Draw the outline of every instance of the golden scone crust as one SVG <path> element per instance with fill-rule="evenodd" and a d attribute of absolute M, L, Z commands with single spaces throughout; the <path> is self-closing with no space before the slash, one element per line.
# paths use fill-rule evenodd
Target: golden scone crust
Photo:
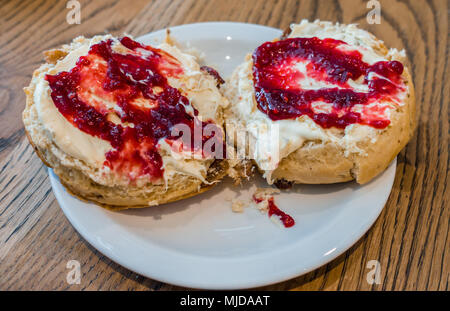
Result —
<path fill-rule="evenodd" d="M 206 178 L 206 184 L 196 177 L 178 174 L 169 180 L 167 184 L 157 184 L 149 183 L 143 186 L 123 186 L 117 185 L 109 186 L 98 183 L 85 174 L 87 164 L 65 153 L 46 135 L 45 128 L 39 119 L 34 98 L 35 85 L 32 80 L 30 85 L 24 89 L 26 96 L 26 106 L 22 115 L 26 135 L 36 153 L 46 166 L 52 168 L 68 192 L 85 201 L 91 201 L 103 207 L 113 210 L 120 210 L 130 208 L 138 208 L 152 206 L 172 202 L 193 196 L 206 191 L 211 188 L 226 175 L 229 163 L 225 160 L 215 160 L 209 167 Z M 47 64 L 54 64 L 60 59 L 64 58 L 70 51 L 70 46 L 65 46 L 61 49 L 57 49 L 44 52 Z M 41 74 L 41 68 L 34 71 L 33 78 Z M 63 162 L 60 158 L 63 153 Z"/>
<path fill-rule="evenodd" d="M 376 130 L 376 137 L 357 140 L 356 147 L 362 152 L 349 152 L 345 145 L 336 144 L 332 141 L 325 141 L 314 139 L 310 140 L 306 139 L 300 147 L 285 157 L 281 159 L 277 167 L 265 178 L 271 184 L 278 181 L 303 184 L 328 184 L 356 180 L 360 185 L 368 182 L 385 170 L 392 161 L 408 142 L 412 136 L 415 128 L 415 99 L 413 81 L 407 68 L 405 66 L 402 77 L 408 89 L 408 93 L 403 103 L 390 113 L 390 125 L 384 129 Z M 241 76 L 238 68 L 227 82 L 226 92 L 231 104 L 226 112 L 227 121 L 233 123 L 238 127 L 245 127 L 246 118 L 238 113 L 236 103 L 242 99 L 239 80 L 243 80 L 241 68 Z M 371 40 L 375 45 L 371 47 L 382 55 L 387 56 L 389 52 L 383 42 L 371 36 Z M 253 85 L 253 78 L 251 70 L 246 70 L 246 77 L 251 83 L 253 91 L 252 101 L 253 107 L 257 106 Z M 280 39 L 288 38 L 291 28 L 285 31 Z M 330 23 L 317 21 L 311 24 L 330 26 Z M 247 55 L 246 62 L 252 63 L 251 55 Z M 258 167 L 262 174 L 267 172 Z M 250 64 L 244 68 L 251 68 L 252 64 Z M 258 108 L 253 108 L 253 112 Z"/>

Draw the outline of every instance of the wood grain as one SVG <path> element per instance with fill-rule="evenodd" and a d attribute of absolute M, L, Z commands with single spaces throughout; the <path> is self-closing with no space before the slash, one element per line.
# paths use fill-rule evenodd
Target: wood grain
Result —
<path fill-rule="evenodd" d="M 26 99 L 21 89 L 28 84 L 33 70 L 42 62 L 42 51 L 68 42 L 77 35 L 89 36 L 106 32 L 117 34 L 125 32 L 138 35 L 169 26 L 204 21 L 236 21 L 262 24 L 284 29 L 292 22 L 306 18 L 355 23 L 372 32 L 389 46 L 406 49 L 415 82 L 418 112 L 418 126 L 415 136 L 398 157 L 397 175 L 389 200 L 381 215 L 369 232 L 344 254 L 332 262 L 310 273 L 283 283 L 267 286 L 262 289 L 286 290 L 448 290 L 450 273 L 449 264 L 449 190 L 447 186 L 449 174 L 449 113 L 448 106 L 450 90 L 448 0 L 399 0 L 381 1 L 382 20 L 380 25 L 368 25 L 366 21 L 367 1 L 357 0 L 288 1 L 250 0 L 217 0 L 131 1 L 81 1 L 82 22 L 79 26 L 66 24 L 66 1 L 10 1 L 0 0 L 0 290 L 46 289 L 81 290 L 167 290 L 179 288 L 142 277 L 114 263 L 91 247 L 73 228 L 62 213 L 52 193 L 46 170 L 25 139 L 20 115 Z M 68 285 L 66 281 L 66 262 L 72 259 L 79 260 L 82 268 L 82 281 L 80 285 Z M 366 281 L 368 260 L 378 260 L 381 264 L 381 284 L 369 285 Z"/>

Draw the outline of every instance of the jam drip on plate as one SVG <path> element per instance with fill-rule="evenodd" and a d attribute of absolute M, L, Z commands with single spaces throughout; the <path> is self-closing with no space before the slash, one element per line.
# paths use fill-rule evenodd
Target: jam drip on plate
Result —
<path fill-rule="evenodd" d="M 342 128 L 355 123 L 365 124 L 380 129 L 387 127 L 391 122 L 380 113 L 385 108 L 373 106 L 365 113 L 352 108 L 356 105 L 366 106 L 381 100 L 396 100 L 395 96 L 404 89 L 401 75 L 403 71 L 403 65 L 397 61 L 380 61 L 370 65 L 364 62 L 359 51 L 347 49 L 348 45 L 342 40 L 311 38 L 292 38 L 274 42 L 267 42 L 256 49 L 253 55 L 253 76 L 257 103 L 259 110 L 266 114 L 273 120 L 294 119 L 303 115 L 307 115 L 318 124 L 324 128 L 336 127 Z M 330 85 L 331 87 L 315 89 L 305 89 L 301 88 L 301 81 L 312 80 Z M 349 84 L 350 79 L 354 81 L 360 79 L 361 83 L 367 85 L 368 92 L 356 92 Z M 323 103 L 327 106 L 325 111 L 314 109 L 312 103 Z M 299 64 L 305 67 L 304 73 L 298 69 Z"/>
<path fill-rule="evenodd" d="M 278 217 L 281 222 L 283 223 L 284 227 L 288 228 L 294 226 L 295 224 L 295 220 L 289 215 L 284 212 L 278 208 L 274 202 L 274 198 L 270 196 L 267 200 L 268 208 L 268 216 L 271 217 L 274 215 Z M 258 204 L 264 201 L 265 200 L 254 195 L 253 196 L 253 200 Z"/>
<path fill-rule="evenodd" d="M 110 39 L 94 45 L 90 48 L 88 55 L 80 57 L 75 67 L 68 71 L 46 76 L 51 90 L 51 96 L 56 107 L 67 120 L 82 131 L 110 142 L 113 149 L 106 154 L 105 165 L 117 172 L 128 175 L 131 180 L 143 175 L 148 175 L 152 181 L 163 177 L 162 158 L 157 149 L 158 140 L 164 138 L 170 145 L 181 136 L 172 136 L 172 127 L 181 124 L 186 125 L 194 134 L 194 127 L 203 128 L 212 122 L 202 122 L 197 117 L 198 113 L 194 108 L 194 115 L 187 114 L 186 108 L 190 101 L 177 89 L 169 85 L 167 77 L 178 77 L 184 72 L 178 60 L 161 50 L 142 45 L 125 36 L 120 41 L 122 46 Z M 182 149 L 208 156 L 202 149 L 203 143 L 211 137 L 213 134 L 208 136 L 202 135 L 201 147 L 195 144 L 193 134 L 190 143 L 182 144 Z"/>

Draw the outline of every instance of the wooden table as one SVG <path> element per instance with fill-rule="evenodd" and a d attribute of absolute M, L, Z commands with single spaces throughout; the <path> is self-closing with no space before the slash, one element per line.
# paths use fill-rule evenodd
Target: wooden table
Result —
<path fill-rule="evenodd" d="M 0 278 L 0 290 L 167 290 L 180 288 L 142 277 L 116 264 L 89 245 L 74 229 L 63 214 L 52 192 L 46 169 L 25 140 L 21 116 L 26 101 L 22 88 L 29 83 L 32 71 L 42 62 L 42 51 L 62 45 L 78 35 L 90 36 L 107 32 L 118 35 L 126 32 L 136 36 L 169 26 L 204 21 L 237 21 L 261 24 L 285 29 L 290 23 L 306 18 L 310 20 L 319 19 L 359 24 L 386 42 L 388 46 L 407 49 L 415 84 L 419 121 L 415 136 L 399 156 L 396 178 L 388 203 L 372 228 L 348 251 L 330 263 L 306 275 L 281 283 L 262 288 L 276 290 L 449 290 L 449 190 L 447 186 L 449 174 L 449 113 L 448 106 L 450 90 L 448 0 L 397 0 L 381 1 L 381 25 L 369 25 L 366 19 L 368 1 L 343 0 L 303 1 L 238 0 L 110 1 L 81 1 L 81 25 L 69 25 L 66 21 L 66 1 L 10 1 L 0 0 Z M 80 285 L 69 285 L 66 281 L 66 262 L 76 258 L 81 264 L 82 277 Z M 381 265 L 381 284 L 369 285 L 365 278 L 369 270 L 366 266 L 369 260 L 378 260 Z"/>

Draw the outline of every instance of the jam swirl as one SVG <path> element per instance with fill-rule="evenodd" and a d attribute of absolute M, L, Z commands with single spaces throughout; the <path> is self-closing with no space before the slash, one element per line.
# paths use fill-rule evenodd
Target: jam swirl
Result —
<path fill-rule="evenodd" d="M 178 60 L 162 50 L 143 45 L 125 36 L 119 42 L 127 48 L 126 54 L 116 52 L 113 46 L 119 43 L 110 39 L 91 46 L 88 54 L 79 58 L 74 68 L 54 75 L 45 75 L 51 90 L 52 100 L 59 111 L 68 121 L 83 132 L 107 141 L 111 144 L 112 149 L 106 153 L 104 165 L 119 173 L 127 175 L 131 180 L 147 174 L 153 182 L 163 177 L 164 168 L 162 158 L 158 151 L 158 141 L 163 138 L 170 144 L 181 137 L 172 135 L 172 129 L 175 125 L 184 124 L 194 133 L 194 126 L 202 128 L 211 123 L 198 120 L 198 111 L 194 108 L 194 115 L 187 113 L 186 108 L 190 101 L 177 89 L 169 85 L 167 77 L 178 77 L 184 72 Z M 181 147 L 194 152 L 201 152 L 203 156 L 207 156 L 192 137 L 191 142 Z M 202 134 L 202 144 L 212 136 Z"/>
<path fill-rule="evenodd" d="M 289 215 L 278 208 L 274 201 L 274 197 L 270 197 L 267 199 L 268 209 L 268 217 L 277 216 L 284 226 L 286 229 L 295 225 L 295 220 Z M 256 196 L 257 195 L 253 195 L 253 198 L 254 202 L 258 204 L 264 201 L 264 199 Z"/>
<path fill-rule="evenodd" d="M 376 105 L 380 100 L 397 101 L 396 96 L 399 92 L 404 91 L 404 87 L 401 76 L 403 72 L 403 65 L 397 61 L 380 61 L 370 65 L 363 61 L 361 53 L 356 50 L 349 50 L 346 42 L 328 38 L 322 40 L 316 37 L 310 38 L 291 38 L 274 42 L 267 42 L 258 47 L 253 54 L 253 76 L 257 105 L 260 110 L 273 120 L 294 119 L 303 115 L 308 116 L 324 129 L 334 127 L 343 129 L 348 125 L 356 123 L 368 125 L 380 129 L 386 128 L 390 124 L 390 120 L 383 115 L 384 108 L 380 105 Z M 302 88 L 299 83 L 306 78 L 334 85 L 330 88 L 308 89 Z M 369 92 L 356 92 L 348 83 L 350 79 L 355 80 L 362 79 L 361 83 L 366 84 Z M 317 102 L 325 103 L 327 111 L 315 110 L 312 104 Z M 295 66 L 300 63 L 305 64 L 306 72 L 297 71 Z M 358 111 L 356 105 L 366 106 L 366 110 Z M 367 105 L 376 103 L 369 109 Z"/>

